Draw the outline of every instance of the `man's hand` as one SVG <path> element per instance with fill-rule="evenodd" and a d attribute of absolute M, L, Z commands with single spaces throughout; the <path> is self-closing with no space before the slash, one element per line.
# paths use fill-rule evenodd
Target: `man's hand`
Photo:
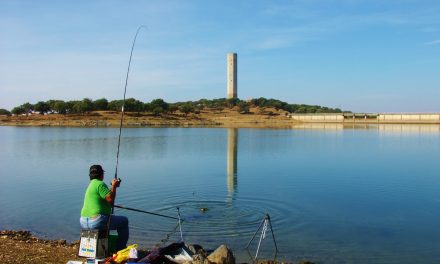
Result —
<path fill-rule="evenodd" d="M 111 183 L 111 185 L 115 187 L 116 188 L 120 186 L 120 184 L 121 180 L 119 179 L 113 179 Z"/>

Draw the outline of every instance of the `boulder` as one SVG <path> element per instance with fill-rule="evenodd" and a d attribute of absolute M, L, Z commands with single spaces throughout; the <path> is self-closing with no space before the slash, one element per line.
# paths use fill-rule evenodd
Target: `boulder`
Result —
<path fill-rule="evenodd" d="M 221 264 L 235 264 L 235 258 L 233 255 L 232 251 L 225 245 L 221 245 L 212 253 L 207 257 L 207 259 L 210 263 Z"/>

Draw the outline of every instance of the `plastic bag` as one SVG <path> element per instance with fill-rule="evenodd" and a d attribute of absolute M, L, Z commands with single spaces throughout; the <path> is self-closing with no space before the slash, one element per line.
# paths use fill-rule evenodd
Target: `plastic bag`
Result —
<path fill-rule="evenodd" d="M 138 245 L 136 244 L 132 244 L 134 245 L 129 245 L 128 247 L 117 252 L 113 255 L 113 261 L 117 263 L 121 263 L 127 261 L 129 258 L 129 254 L 131 249 L 136 249 Z"/>

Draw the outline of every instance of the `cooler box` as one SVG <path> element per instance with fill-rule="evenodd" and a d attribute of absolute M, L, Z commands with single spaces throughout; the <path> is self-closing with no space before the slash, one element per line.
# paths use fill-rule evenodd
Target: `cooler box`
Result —
<path fill-rule="evenodd" d="M 78 256 L 83 257 L 96 259 L 94 258 L 105 258 L 108 251 L 108 243 L 107 230 L 90 230 L 82 229 L 81 232 L 81 236 L 78 254 Z"/>

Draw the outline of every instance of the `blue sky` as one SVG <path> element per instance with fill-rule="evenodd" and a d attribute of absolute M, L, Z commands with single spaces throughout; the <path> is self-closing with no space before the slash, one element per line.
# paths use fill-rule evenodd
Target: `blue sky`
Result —
<path fill-rule="evenodd" d="M 238 96 L 242 99 L 261 97 L 274 98 L 293 103 L 316 104 L 360 112 L 440 112 L 440 1 L 414 0 L 365 0 L 215 1 L 211 0 L 189 1 L 16 1 L 0 0 L 0 108 L 9 109 L 23 103 L 51 99 L 74 100 L 86 97 L 96 99 L 104 97 L 110 100 L 122 98 L 126 71 L 132 40 L 138 25 L 146 25 L 149 29 L 141 31 L 135 48 L 127 95 L 143 101 L 161 98 L 169 102 L 226 97 L 226 54 L 232 51 L 238 53 Z"/>

